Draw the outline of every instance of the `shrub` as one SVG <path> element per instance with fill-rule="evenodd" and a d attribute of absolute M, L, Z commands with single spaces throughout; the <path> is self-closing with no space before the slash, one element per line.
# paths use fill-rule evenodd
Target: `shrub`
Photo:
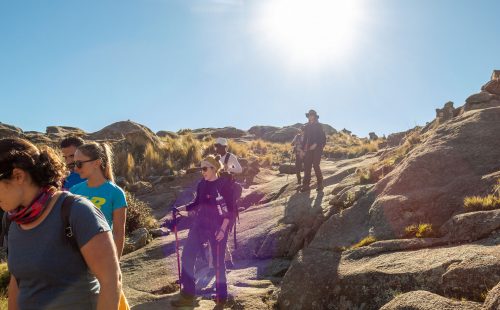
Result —
<path fill-rule="evenodd" d="M 377 240 L 375 237 L 371 236 L 367 236 L 351 247 L 351 249 L 356 249 L 365 246 L 369 245 L 377 241 Z"/>
<path fill-rule="evenodd" d="M 10 274 L 8 270 L 7 263 L 3 263 L 1 264 L 0 265 L 0 309 L 7 309 L 7 289 L 10 279 Z"/>
<path fill-rule="evenodd" d="M 468 211 L 483 211 L 487 210 L 500 209 L 500 197 L 499 197 L 495 195 L 489 195 L 485 197 L 477 196 L 466 197 L 464 200 L 464 208 Z"/>
<path fill-rule="evenodd" d="M 417 224 L 411 225 L 405 228 L 405 237 L 410 238 L 428 238 L 436 236 L 433 230 L 432 224 L 424 223 L 420 223 L 422 224 L 415 225 Z"/>
<path fill-rule="evenodd" d="M 376 178 L 374 167 L 371 167 L 367 169 L 358 169 L 356 172 L 357 175 L 359 179 L 359 184 L 363 185 L 366 184 L 372 184 L 377 182 L 378 180 L 377 176 Z"/>
<path fill-rule="evenodd" d="M 157 222 L 152 215 L 151 210 L 148 204 L 140 200 L 136 199 L 132 193 L 126 192 L 127 206 L 126 233 L 127 235 L 137 229 L 143 227 L 149 229 L 159 227 Z"/>

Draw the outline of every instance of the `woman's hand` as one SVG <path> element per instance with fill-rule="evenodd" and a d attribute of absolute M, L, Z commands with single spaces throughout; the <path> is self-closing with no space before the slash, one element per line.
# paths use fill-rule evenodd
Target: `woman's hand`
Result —
<path fill-rule="evenodd" d="M 223 240 L 225 236 L 225 230 L 221 228 L 217 231 L 216 236 L 216 241 L 219 242 Z"/>

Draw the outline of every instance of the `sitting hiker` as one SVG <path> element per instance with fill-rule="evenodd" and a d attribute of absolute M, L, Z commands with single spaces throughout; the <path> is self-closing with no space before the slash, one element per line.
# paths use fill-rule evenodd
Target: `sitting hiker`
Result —
<path fill-rule="evenodd" d="M 200 248 L 204 242 L 208 241 L 213 250 L 212 254 L 216 269 L 216 301 L 218 306 L 224 305 L 228 297 L 227 290 L 226 269 L 224 258 L 230 226 L 234 219 L 234 211 L 232 203 L 232 193 L 230 183 L 227 178 L 219 178 L 219 172 L 222 165 L 216 157 L 209 155 L 201 163 L 203 179 L 198 183 L 195 201 L 187 205 L 177 208 L 177 212 L 189 211 L 189 216 L 193 217 L 193 221 L 183 248 L 182 257 L 181 285 L 182 289 L 179 298 L 171 302 L 172 305 L 178 307 L 195 305 L 196 299 L 194 265 Z"/>
<path fill-rule="evenodd" d="M 11 275 L 8 291 L 8 309 L 118 309 L 121 286 L 121 276 L 118 260 L 109 227 L 101 211 L 95 208 L 88 200 L 60 191 L 62 181 L 66 174 L 64 164 L 51 148 L 39 148 L 27 140 L 18 139 L 0 139 L 0 206 L 7 213 L 10 222 L 8 237 L 8 264 Z"/>

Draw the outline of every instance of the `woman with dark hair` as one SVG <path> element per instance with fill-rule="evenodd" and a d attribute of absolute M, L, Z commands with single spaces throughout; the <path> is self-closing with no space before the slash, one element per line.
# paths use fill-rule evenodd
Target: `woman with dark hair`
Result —
<path fill-rule="evenodd" d="M 9 295 L 9 309 L 118 309 L 121 286 L 121 274 L 109 227 L 102 213 L 84 198 L 72 197 L 68 221 L 74 245 L 68 242 L 63 221 L 62 206 L 71 195 L 60 190 L 65 174 L 64 165 L 51 148 L 38 148 L 29 141 L 17 139 L 0 139 L 0 207 L 6 212 L 11 222 L 8 237 L 8 264 L 11 275 L 8 291 Z"/>
<path fill-rule="evenodd" d="M 71 188 L 69 192 L 88 198 L 97 208 L 101 210 L 113 232 L 113 237 L 117 249 L 118 257 L 121 257 L 123 250 L 125 238 L 126 209 L 127 205 L 125 194 L 123 190 L 114 183 L 114 178 L 112 168 L 112 153 L 110 147 L 106 144 L 100 144 L 95 142 L 91 142 L 78 147 L 75 153 L 75 170 L 81 177 L 87 180 L 76 185 Z"/>
<path fill-rule="evenodd" d="M 222 166 L 218 158 L 210 155 L 201 161 L 203 179 L 198 183 L 195 201 L 187 205 L 177 208 L 176 212 L 189 212 L 194 219 L 185 242 L 182 255 L 181 291 L 178 299 L 171 301 L 172 305 L 178 307 L 195 305 L 196 299 L 194 268 L 197 255 L 203 244 L 208 240 L 212 250 L 212 255 L 216 270 L 216 301 L 219 307 L 227 301 L 228 295 L 227 291 L 226 268 L 224 261 L 229 229 L 234 222 L 234 207 L 232 203 L 232 195 L 231 184 L 227 178 L 219 178 L 219 172 Z"/>

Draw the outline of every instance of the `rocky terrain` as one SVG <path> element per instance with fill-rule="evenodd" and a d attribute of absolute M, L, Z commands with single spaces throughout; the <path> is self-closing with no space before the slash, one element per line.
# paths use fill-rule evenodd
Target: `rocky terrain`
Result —
<path fill-rule="evenodd" d="M 233 298 L 226 308 L 239 309 L 319 309 L 353 310 L 384 309 L 500 309 L 500 206 L 491 206 L 481 199 L 478 208 L 466 208 L 464 198 L 469 197 L 499 197 L 500 188 L 500 73 L 495 70 L 490 81 L 456 109 L 451 101 L 436 111 L 436 118 L 425 126 L 388 136 L 377 151 L 352 158 L 324 159 L 321 165 L 325 179 L 325 191 L 297 192 L 297 184 L 290 165 L 260 167 L 255 176 L 247 185 L 240 200 L 240 222 L 237 227 L 238 247 L 230 242 L 235 264 L 228 274 L 229 290 Z M 170 207 L 188 202 L 192 197 L 199 175 L 195 169 L 181 171 L 156 171 L 154 166 L 148 167 L 146 175 L 140 158 L 152 147 L 160 149 L 167 139 L 179 139 L 183 132 L 152 132 L 142 125 L 127 121 L 114 124 L 92 135 L 72 127 L 48 127 L 46 133 L 25 132 L 13 126 L 0 124 L 0 136 L 24 136 L 40 143 L 52 143 L 68 133 L 77 134 L 89 139 L 112 141 L 116 150 L 133 155 L 138 175 L 148 176 L 132 183 L 123 176 L 123 184 L 141 200 L 149 203 L 158 222 L 168 221 Z M 170 309 L 169 301 L 177 295 L 177 269 L 174 235 L 157 233 L 151 242 L 121 258 L 125 292 L 134 309 Z M 297 124 L 288 127 L 256 126 L 247 131 L 231 128 L 190 130 L 200 142 L 209 137 L 224 136 L 243 142 L 258 139 L 281 142 L 289 141 L 297 129 Z M 208 269 L 200 267 L 198 288 L 204 297 L 195 309 L 213 309 L 214 304 L 208 297 L 214 279 L 206 275 Z M 186 237 L 189 219 L 180 223 L 180 248 Z M 333 134 L 338 133 L 335 129 L 326 127 Z M 151 239 L 146 230 L 146 242 Z"/>

